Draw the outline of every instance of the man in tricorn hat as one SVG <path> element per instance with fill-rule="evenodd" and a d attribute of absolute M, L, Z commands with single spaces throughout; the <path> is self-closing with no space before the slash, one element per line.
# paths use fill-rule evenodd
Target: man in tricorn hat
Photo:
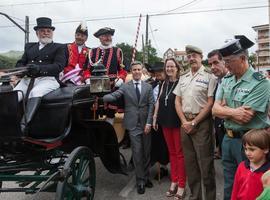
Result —
<path fill-rule="evenodd" d="M 123 54 L 121 49 L 117 47 L 113 47 L 112 44 L 112 37 L 114 34 L 115 30 L 111 28 L 107 27 L 105 27 L 98 30 L 98 31 L 94 33 L 94 36 L 100 40 L 100 46 L 96 48 L 91 49 L 90 54 L 90 60 L 89 58 L 90 67 L 94 65 L 96 63 L 101 63 L 106 67 L 107 71 L 107 75 L 110 77 L 111 81 L 112 89 L 119 88 L 124 81 L 127 74 L 128 73 L 124 70 L 123 59 Z M 113 124 L 114 119 L 114 115 L 117 109 L 118 109 L 116 105 L 109 104 L 108 107 L 106 114 L 107 114 L 107 121 L 112 124 Z"/>
<path fill-rule="evenodd" d="M 212 111 L 215 116 L 225 119 L 224 125 L 226 130 L 226 134 L 224 137 L 222 145 L 222 156 L 224 172 L 224 199 L 227 200 L 231 199 L 231 194 L 234 180 L 234 176 L 239 163 L 244 160 L 244 153 L 241 139 L 243 135 L 251 129 L 258 129 L 270 127 L 270 121 L 268 115 L 268 106 L 270 95 L 270 84 L 266 77 L 258 72 L 255 72 L 248 62 L 248 49 L 255 44 L 246 37 L 242 35 L 237 35 L 233 40 L 226 44 L 221 48 L 219 50 L 225 61 L 225 65 L 229 71 L 231 73 L 225 77 L 218 89 L 215 102 Z M 250 166 L 247 166 L 248 170 L 250 170 Z"/>
<path fill-rule="evenodd" d="M 64 45 L 53 42 L 53 32 L 56 28 L 52 26 L 52 19 L 45 17 L 36 18 L 37 24 L 34 29 L 38 38 L 38 42 L 26 44 L 24 53 L 21 59 L 17 61 L 16 67 L 28 67 L 27 76 L 23 77 L 19 83 L 13 90 L 17 90 L 22 91 L 24 95 L 22 95 L 19 91 L 18 96 L 20 101 L 22 100 L 23 96 L 28 98 L 25 113 L 22 122 L 22 131 L 27 132 L 27 128 L 29 124 L 34 116 L 38 108 L 41 101 L 41 97 L 52 91 L 57 89 L 60 86 L 57 80 L 60 72 L 62 71 L 66 63 L 65 49 Z"/>
<path fill-rule="evenodd" d="M 88 84 L 90 83 L 90 71 L 87 66 L 88 62 L 87 60 L 87 56 L 89 51 L 89 47 L 86 47 L 85 42 L 87 41 L 88 35 L 88 30 L 86 24 L 82 23 L 77 27 L 77 28 L 75 32 L 75 40 L 74 42 L 67 45 L 68 62 L 67 66 L 65 66 L 63 73 L 63 74 L 60 78 L 61 81 L 65 83 L 71 83 L 75 85 Z"/>

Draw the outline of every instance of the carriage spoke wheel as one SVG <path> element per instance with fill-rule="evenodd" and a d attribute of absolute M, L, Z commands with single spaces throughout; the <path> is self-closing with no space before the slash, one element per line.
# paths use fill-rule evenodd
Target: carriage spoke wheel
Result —
<path fill-rule="evenodd" d="M 72 152 L 69 156 L 63 168 L 63 172 L 65 172 L 65 179 L 57 184 L 56 195 L 56 200 L 91 200 L 94 198 L 95 186 L 95 164 L 94 160 L 93 155 L 89 148 L 85 147 L 79 147 L 72 151 Z"/>

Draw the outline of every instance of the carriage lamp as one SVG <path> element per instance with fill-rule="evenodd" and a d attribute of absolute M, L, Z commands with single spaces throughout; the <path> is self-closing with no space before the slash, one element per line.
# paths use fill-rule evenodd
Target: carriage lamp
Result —
<path fill-rule="evenodd" d="M 103 64 L 100 63 L 98 64 L 93 65 L 93 69 L 91 73 L 90 82 L 90 92 L 93 93 L 106 93 L 111 92 L 110 80 L 108 76 L 106 74 L 107 70 Z"/>

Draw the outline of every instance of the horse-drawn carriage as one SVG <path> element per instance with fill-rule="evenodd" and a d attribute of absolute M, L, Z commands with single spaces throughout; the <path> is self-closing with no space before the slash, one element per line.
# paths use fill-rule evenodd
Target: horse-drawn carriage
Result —
<path fill-rule="evenodd" d="M 9 85 L 9 76 L 1 76 L 0 81 L 0 161 L 0 192 L 15 192 L 36 193 L 42 191 L 56 192 L 55 199 L 93 199 L 95 190 L 95 164 L 94 157 L 99 156 L 104 166 L 109 172 L 114 173 L 125 174 L 125 160 L 119 151 L 117 136 L 113 126 L 103 120 L 99 120 L 97 116 L 101 114 L 102 110 L 102 105 L 98 104 L 100 97 L 109 91 L 104 77 L 93 76 L 90 93 L 90 85 L 62 87 L 44 96 L 38 111 L 30 125 L 27 135 L 23 134 L 20 127 L 21 117 L 24 111 L 24 103 L 18 103 L 18 96 L 17 91 L 12 91 Z M 15 181 L 19 184 L 17 188 L 5 188 L 2 183 L 6 181 Z"/>

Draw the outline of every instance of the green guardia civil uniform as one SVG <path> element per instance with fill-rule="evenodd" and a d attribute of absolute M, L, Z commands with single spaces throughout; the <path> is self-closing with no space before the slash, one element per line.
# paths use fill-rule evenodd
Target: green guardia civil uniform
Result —
<path fill-rule="evenodd" d="M 235 131 L 246 131 L 252 129 L 266 128 L 270 126 L 270 121 L 268 115 L 268 110 L 270 95 L 270 81 L 266 79 L 266 77 L 258 72 L 255 72 L 253 68 L 250 66 L 243 76 L 237 81 L 234 75 L 229 75 L 225 77 L 220 86 L 217 93 L 217 100 L 225 100 L 226 105 L 231 108 L 236 108 L 242 106 L 248 106 L 257 113 L 255 115 L 251 121 L 243 125 L 237 123 L 229 119 L 225 119 L 225 128 Z"/>

